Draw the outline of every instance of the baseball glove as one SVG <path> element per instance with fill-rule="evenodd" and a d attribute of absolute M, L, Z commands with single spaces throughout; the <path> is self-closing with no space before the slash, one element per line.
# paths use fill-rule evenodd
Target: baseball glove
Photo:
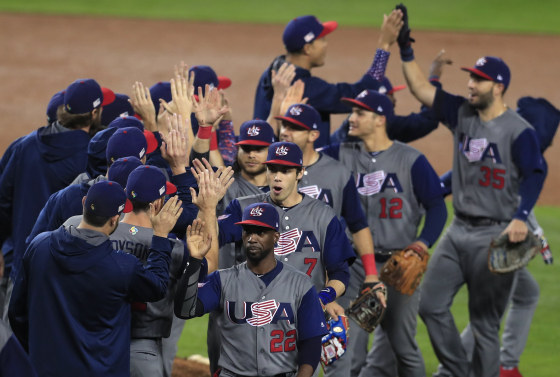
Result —
<path fill-rule="evenodd" d="M 511 272 L 526 266 L 535 255 L 539 248 L 540 242 L 538 238 L 532 233 L 528 233 L 528 234 L 524 241 L 514 243 L 510 242 L 507 234 L 503 234 L 492 240 L 488 252 L 488 266 L 491 272 L 500 274 Z"/>
<path fill-rule="evenodd" d="M 423 275 L 426 271 L 429 258 L 429 254 L 419 246 L 413 243 L 404 249 L 392 255 L 390 259 L 386 262 L 382 268 L 379 278 L 388 285 L 390 285 L 399 292 L 406 295 L 412 295 L 420 283 Z M 405 254 L 407 250 L 412 250 L 420 257 L 411 256 L 407 258 Z"/>
<path fill-rule="evenodd" d="M 380 282 L 372 286 L 367 286 L 361 291 L 360 295 L 345 311 L 348 317 L 352 318 L 356 323 L 365 330 L 371 333 L 380 322 L 382 320 L 385 310 L 380 301 L 376 293 L 380 291 L 385 295 L 385 300 L 387 297 L 386 286 Z"/>
<path fill-rule="evenodd" d="M 327 328 L 329 333 L 322 337 L 321 362 L 323 369 L 337 360 L 345 353 L 348 339 L 347 332 L 349 328 L 349 322 L 347 316 L 338 315 L 338 321 L 334 321 L 334 319 L 330 319 L 327 323 Z"/>
<path fill-rule="evenodd" d="M 404 4 L 400 3 L 394 9 L 400 10 L 403 14 L 403 19 L 402 17 L 403 24 L 400 30 L 399 34 L 397 38 L 397 42 L 400 48 L 403 49 L 410 46 L 411 42 L 415 42 L 415 40 L 409 36 L 411 31 L 409 27 L 407 9 Z"/>

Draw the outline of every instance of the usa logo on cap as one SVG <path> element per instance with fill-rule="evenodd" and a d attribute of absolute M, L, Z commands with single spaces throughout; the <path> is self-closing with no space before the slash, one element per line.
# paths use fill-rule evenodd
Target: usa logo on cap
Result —
<path fill-rule="evenodd" d="M 258 136 L 260 132 L 260 128 L 256 126 L 253 126 L 247 129 L 247 134 L 250 136 L 254 136 L 252 137 Z"/>
<path fill-rule="evenodd" d="M 301 107 L 297 106 L 294 106 L 290 108 L 290 112 L 288 112 L 292 115 L 297 116 L 301 115 L 302 111 L 303 111 Z"/>
<path fill-rule="evenodd" d="M 276 148 L 276 155 L 280 156 L 284 156 L 288 154 L 289 150 L 289 148 L 287 146 L 283 145 Z"/>
<path fill-rule="evenodd" d="M 250 216 L 253 217 L 258 217 L 262 216 L 263 212 L 263 209 L 259 206 L 252 208 L 250 212 Z"/>
<path fill-rule="evenodd" d="M 477 66 L 484 66 L 486 64 L 486 60 L 483 56 L 482 58 L 479 58 L 475 64 Z"/>

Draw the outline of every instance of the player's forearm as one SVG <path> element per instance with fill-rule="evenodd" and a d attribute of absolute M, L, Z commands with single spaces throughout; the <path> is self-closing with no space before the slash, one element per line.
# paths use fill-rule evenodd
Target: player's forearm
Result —
<path fill-rule="evenodd" d="M 425 106 L 432 107 L 436 91 L 436 88 L 427 80 L 419 66 L 415 60 L 402 62 L 403 72 L 409 88 L 412 94 Z"/>
<path fill-rule="evenodd" d="M 346 287 L 346 286 L 342 281 L 333 279 L 334 280 L 330 280 L 326 283 L 325 287 L 329 287 L 333 288 L 336 292 L 336 296 L 337 298 L 343 295 L 345 291 Z"/>
<path fill-rule="evenodd" d="M 188 265 L 181 279 L 178 284 L 174 300 L 174 311 L 176 316 L 183 319 L 187 319 L 196 317 L 197 311 L 197 307 L 198 281 L 201 268 L 202 260 L 191 257 L 189 257 Z"/>
<path fill-rule="evenodd" d="M 219 260 L 219 251 L 218 226 L 217 219 L 215 213 L 215 209 L 204 209 L 199 211 L 198 218 L 204 221 L 206 228 L 206 230 L 212 237 L 211 247 L 209 251 L 206 256 L 206 259 L 208 263 L 208 272 L 210 273 L 214 271 L 218 268 Z"/>
<path fill-rule="evenodd" d="M 314 371 L 313 367 L 311 365 L 307 364 L 302 364 L 304 365 L 299 366 L 298 371 L 296 377 L 310 377 L 313 375 Z"/>
<path fill-rule="evenodd" d="M 377 272 L 374 256 L 374 246 L 372 237 L 369 228 L 365 228 L 353 234 L 353 238 L 354 246 L 360 257 L 362 261 L 365 273 L 366 281 L 376 281 L 378 273 Z"/>

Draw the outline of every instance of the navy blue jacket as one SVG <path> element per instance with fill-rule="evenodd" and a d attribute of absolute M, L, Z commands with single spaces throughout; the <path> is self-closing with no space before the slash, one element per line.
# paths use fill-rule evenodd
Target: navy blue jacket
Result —
<path fill-rule="evenodd" d="M 350 113 L 351 107 L 341 102 L 341 98 L 345 97 L 354 98 L 361 92 L 366 89 L 377 89 L 380 85 L 374 78 L 367 74 L 363 76 L 356 83 L 330 83 L 318 77 L 312 76 L 310 71 L 297 66 L 296 68 L 294 81 L 300 79 L 305 83 L 304 97 L 308 98 L 308 104 L 315 108 L 320 114 L 322 119 L 322 123 L 319 127 L 320 135 L 314 145 L 317 148 L 325 145 L 330 144 L 330 114 L 335 113 Z M 262 74 L 256 90 L 254 110 L 254 119 L 262 119 L 266 120 L 269 115 L 273 96 L 273 88 L 271 82 L 271 70 L 274 63 Z M 283 57 L 279 57 L 274 60 L 282 58 Z"/>
<path fill-rule="evenodd" d="M 15 335 L 28 350 L 32 363 L 40 376 L 130 376 L 130 328 L 131 314 L 130 301 L 155 301 L 164 297 L 168 283 L 171 243 L 167 238 L 153 237 L 149 256 L 146 267 L 133 255 L 120 251 L 113 250 L 111 242 L 107 236 L 94 230 L 61 227 L 55 231 L 42 233 L 32 241 L 23 258 L 22 266 L 17 275 L 9 308 L 9 320 Z"/>
<path fill-rule="evenodd" d="M 85 171 L 87 163 L 87 148 L 89 140 L 89 133 L 79 130 L 69 130 L 59 133 L 61 126 L 50 125 L 37 130 L 26 136 L 15 145 L 0 177 L 0 241 L 4 241 L 10 234 L 13 238 L 14 254 L 12 274 L 17 269 L 22 256 L 25 250 L 26 239 L 31 231 L 40 212 L 51 194 L 69 185 L 76 176 Z"/>

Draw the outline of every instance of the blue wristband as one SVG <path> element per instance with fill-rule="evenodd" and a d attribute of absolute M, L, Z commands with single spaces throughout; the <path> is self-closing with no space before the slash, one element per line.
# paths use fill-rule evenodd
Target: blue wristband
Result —
<path fill-rule="evenodd" d="M 409 44 L 409 46 L 400 49 L 401 60 L 405 62 L 411 61 L 414 60 L 414 53 L 412 48 Z"/>
<path fill-rule="evenodd" d="M 336 298 L 336 290 L 332 287 L 324 287 L 318 294 L 319 298 L 321 301 L 323 305 L 327 305 L 328 303 L 333 302 Z"/>

